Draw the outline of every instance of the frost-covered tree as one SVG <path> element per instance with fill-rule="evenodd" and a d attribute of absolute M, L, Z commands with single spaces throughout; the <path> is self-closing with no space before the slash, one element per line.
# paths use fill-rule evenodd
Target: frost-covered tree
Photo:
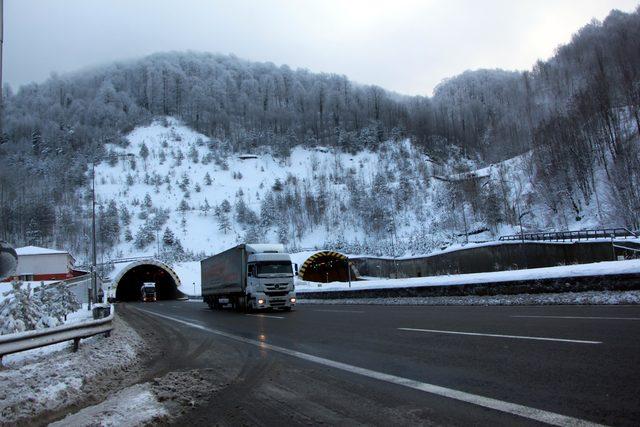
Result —
<path fill-rule="evenodd" d="M 134 239 L 134 244 L 137 249 L 143 249 L 147 247 L 147 246 L 155 241 L 155 230 L 151 227 L 149 223 L 146 223 L 140 227 L 137 232 Z"/>
<path fill-rule="evenodd" d="M 226 233 L 231 230 L 231 225 L 228 214 L 224 211 L 219 215 L 218 220 L 218 229 L 224 233 L 224 234 L 228 234 Z"/>
<path fill-rule="evenodd" d="M 162 237 L 163 243 L 166 246 L 173 246 L 175 242 L 176 239 L 174 233 L 167 227 L 165 229 Z"/>
<path fill-rule="evenodd" d="M 139 151 L 139 156 L 145 161 L 146 161 L 149 155 L 149 150 L 146 144 L 143 142 Z"/>
<path fill-rule="evenodd" d="M 195 145 L 191 145 L 189 151 L 188 155 L 191 161 L 196 164 L 199 162 L 199 155 Z"/>
<path fill-rule="evenodd" d="M 178 211 L 184 214 L 186 212 L 190 210 L 190 207 L 186 199 L 184 197 L 178 207 Z"/>
<path fill-rule="evenodd" d="M 33 293 L 30 285 L 23 286 L 22 282 L 12 282 L 12 289 L 3 293 L 4 298 L 0 305 L 0 334 L 7 334 L 48 327 L 55 326 L 59 323 L 55 317 L 49 316 L 45 310 L 45 306 L 41 302 L 37 296 Z"/>

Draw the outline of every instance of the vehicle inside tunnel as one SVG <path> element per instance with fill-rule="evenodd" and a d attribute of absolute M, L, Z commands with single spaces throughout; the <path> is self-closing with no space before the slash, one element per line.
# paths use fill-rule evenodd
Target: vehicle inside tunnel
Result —
<path fill-rule="evenodd" d="M 299 273 L 300 278 L 304 280 L 323 283 L 336 281 L 345 282 L 352 280 L 356 280 L 356 273 L 346 256 L 337 252 L 329 251 L 322 251 L 313 255 L 306 260 L 301 267 Z"/>
<path fill-rule="evenodd" d="M 142 301 L 142 293 L 141 289 L 144 283 L 155 282 L 156 300 L 167 300 L 178 299 L 184 295 L 178 290 L 177 278 L 170 273 L 169 269 L 155 263 L 141 263 L 126 270 L 116 284 L 116 300 L 121 302 L 126 301 Z"/>

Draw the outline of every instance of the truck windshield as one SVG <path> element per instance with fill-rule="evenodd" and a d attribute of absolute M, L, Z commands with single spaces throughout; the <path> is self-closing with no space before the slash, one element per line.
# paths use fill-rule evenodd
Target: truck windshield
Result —
<path fill-rule="evenodd" d="M 284 274 L 288 275 L 292 275 L 292 267 L 291 262 L 287 261 L 272 261 L 268 262 L 263 262 L 257 263 L 257 275 L 268 275 L 277 274 L 282 275 Z"/>

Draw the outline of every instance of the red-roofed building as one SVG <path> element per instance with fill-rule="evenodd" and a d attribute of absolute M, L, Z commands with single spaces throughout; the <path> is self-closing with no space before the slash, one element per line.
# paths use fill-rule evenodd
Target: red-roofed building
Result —
<path fill-rule="evenodd" d="M 14 249 L 18 256 L 18 262 L 16 271 L 14 276 L 6 279 L 6 281 L 16 280 L 31 281 L 38 281 L 61 280 L 72 278 L 87 273 L 80 271 L 74 270 L 74 266 L 75 260 L 70 252 L 52 249 L 33 246 L 28 246 Z"/>

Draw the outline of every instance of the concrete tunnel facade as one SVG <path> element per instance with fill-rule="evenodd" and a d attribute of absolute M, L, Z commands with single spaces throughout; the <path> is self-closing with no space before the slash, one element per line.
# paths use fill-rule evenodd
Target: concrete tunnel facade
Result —
<path fill-rule="evenodd" d="M 140 289 L 143 282 L 156 282 L 156 295 L 158 300 L 168 300 L 184 298 L 185 296 L 179 289 L 181 283 L 179 278 L 173 269 L 163 262 L 153 259 L 147 259 L 133 262 L 128 264 L 117 273 L 112 282 L 115 289 L 115 299 L 118 301 L 141 301 L 141 295 Z"/>
<path fill-rule="evenodd" d="M 338 281 L 339 282 L 346 282 L 350 279 L 355 281 L 358 274 L 346 255 L 333 251 L 319 251 L 308 257 L 299 268 L 299 277 L 303 280 L 322 283 Z"/>

